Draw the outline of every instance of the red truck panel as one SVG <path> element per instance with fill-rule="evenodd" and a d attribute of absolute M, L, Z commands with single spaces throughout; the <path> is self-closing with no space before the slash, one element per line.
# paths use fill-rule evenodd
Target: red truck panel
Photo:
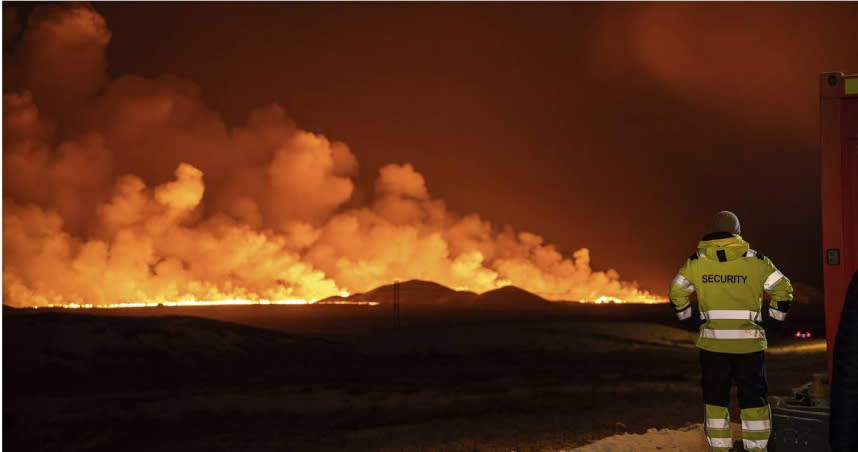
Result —
<path fill-rule="evenodd" d="M 833 347 L 847 287 L 852 275 L 858 268 L 858 74 L 848 75 L 838 72 L 820 74 L 820 149 L 822 237 L 826 331 L 830 375 Z"/>

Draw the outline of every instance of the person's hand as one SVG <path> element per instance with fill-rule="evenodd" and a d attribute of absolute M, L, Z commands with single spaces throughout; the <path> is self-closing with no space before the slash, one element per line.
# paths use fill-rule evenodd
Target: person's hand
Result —
<path fill-rule="evenodd" d="M 763 321 L 761 326 L 763 327 L 767 336 L 776 334 L 783 324 L 783 322 L 775 319 L 771 317 L 766 317 Z"/>
<path fill-rule="evenodd" d="M 692 315 L 688 318 L 680 321 L 684 329 L 697 332 L 698 331 L 703 322 L 700 318 L 698 313 L 692 313 Z"/>

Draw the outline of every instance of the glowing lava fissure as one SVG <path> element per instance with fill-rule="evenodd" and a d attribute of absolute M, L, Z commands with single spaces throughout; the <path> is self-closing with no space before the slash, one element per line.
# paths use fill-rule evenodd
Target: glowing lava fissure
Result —
<path fill-rule="evenodd" d="M 173 76 L 150 78 L 129 75 L 110 80 L 105 52 L 111 36 L 103 17 L 86 4 L 36 6 L 4 65 L 3 161 L 4 165 L 3 302 L 13 306 L 123 307 L 310 303 L 345 291 L 363 292 L 395 280 L 423 279 L 479 293 L 513 285 L 550 300 L 646 303 L 667 301 L 622 279 L 615 270 L 593 271 L 587 247 L 566 255 L 537 235 L 490 223 L 476 214 L 462 214 L 448 210 L 444 202 L 431 196 L 423 176 L 409 163 L 383 165 L 365 203 L 353 200 L 358 160 L 346 144 L 297 128 L 278 105 L 255 109 L 243 125 L 231 126 L 202 102 L 200 88 L 191 81 Z"/>
<path fill-rule="evenodd" d="M 42 306 L 33 306 L 34 309 L 45 308 L 68 309 L 111 309 L 134 308 L 179 307 L 228 306 L 248 306 L 255 305 L 259 306 L 274 305 L 300 306 L 317 304 L 324 305 L 379 306 L 380 302 L 370 301 L 326 301 L 295 299 L 283 300 L 255 300 L 228 299 L 224 300 L 189 300 L 154 302 L 135 302 L 88 304 L 72 303 L 50 304 Z"/>

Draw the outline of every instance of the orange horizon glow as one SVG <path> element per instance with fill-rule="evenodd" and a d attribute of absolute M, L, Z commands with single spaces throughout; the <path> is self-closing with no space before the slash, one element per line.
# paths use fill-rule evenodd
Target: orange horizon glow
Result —
<path fill-rule="evenodd" d="M 372 307 L 382 305 L 377 301 L 351 300 L 284 299 L 278 300 L 228 298 L 219 300 L 201 300 L 189 299 L 174 301 L 125 302 L 105 304 L 81 303 L 59 303 L 29 306 L 33 309 L 115 309 L 138 308 L 173 307 L 235 306 L 246 306 L 257 305 L 261 306 L 274 305 L 285 306 L 328 305 L 368 306 Z M 592 300 L 583 300 L 578 303 L 593 304 L 657 304 L 667 302 L 663 298 L 656 296 L 645 297 L 633 300 L 628 300 L 616 297 L 600 296 Z M 339 295 L 343 297 L 349 296 L 349 292 L 343 291 Z"/>
<path fill-rule="evenodd" d="M 271 300 L 226 299 L 222 300 L 188 300 L 153 302 L 127 302 L 107 304 L 77 303 L 65 303 L 31 306 L 32 309 L 113 309 L 136 308 L 173 307 L 231 306 L 268 305 L 280 305 L 297 306 L 318 304 L 323 305 L 333 304 L 339 305 L 377 306 L 381 303 L 374 301 L 358 301 L 336 300 L 331 301 L 295 299 Z"/>

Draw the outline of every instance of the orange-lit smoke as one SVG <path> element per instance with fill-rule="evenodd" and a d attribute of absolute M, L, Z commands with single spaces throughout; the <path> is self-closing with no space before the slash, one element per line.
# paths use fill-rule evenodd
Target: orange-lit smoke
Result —
<path fill-rule="evenodd" d="M 242 126 L 231 127 L 201 102 L 199 89 L 193 82 L 170 76 L 149 79 L 130 75 L 108 81 L 105 49 L 111 37 L 104 20 L 89 6 L 40 7 L 31 17 L 5 70 L 3 133 L 4 182 L 3 287 L 4 303 L 21 306 L 73 303 L 99 305 L 187 300 L 314 300 L 346 291 L 361 292 L 396 279 L 423 279 L 478 292 L 512 284 L 551 299 L 652 301 L 659 299 L 621 280 L 615 271 L 593 272 L 586 247 L 566 257 L 537 235 L 495 226 L 475 214 L 463 215 L 447 210 L 443 201 L 431 197 L 423 176 L 409 164 L 391 164 L 380 169 L 371 202 L 361 207 L 346 206 L 353 194 L 357 160 L 346 145 L 297 128 L 277 105 L 256 109 Z"/>
<path fill-rule="evenodd" d="M 844 61 L 854 60 L 856 48 L 833 44 L 857 42 L 858 30 L 854 25 L 858 11 L 845 5 L 826 4 L 716 3 L 704 4 L 643 2 L 610 9 L 599 22 L 597 39 L 590 55 L 600 69 L 613 74 L 628 74 L 639 68 L 690 104 L 750 123 L 756 128 L 773 128 L 780 134 L 797 130 L 809 135 L 816 135 L 816 123 L 809 121 L 807 112 L 817 104 L 816 93 L 806 87 L 814 87 L 819 72 L 851 69 L 838 66 Z"/>

